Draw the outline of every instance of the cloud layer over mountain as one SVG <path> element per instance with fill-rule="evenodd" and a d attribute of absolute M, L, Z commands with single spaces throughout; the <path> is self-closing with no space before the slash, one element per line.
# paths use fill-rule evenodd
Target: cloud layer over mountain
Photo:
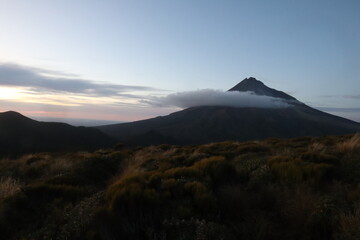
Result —
<path fill-rule="evenodd" d="M 219 90 L 205 89 L 200 90 L 176 93 L 168 95 L 164 97 L 157 97 L 150 100 L 146 100 L 147 103 L 154 106 L 165 107 L 174 106 L 184 108 L 199 106 L 220 106 L 243 107 L 248 107 L 271 108 L 282 108 L 292 106 L 286 102 L 282 99 L 266 96 L 262 96 L 256 95 L 250 92 L 224 92 Z"/>

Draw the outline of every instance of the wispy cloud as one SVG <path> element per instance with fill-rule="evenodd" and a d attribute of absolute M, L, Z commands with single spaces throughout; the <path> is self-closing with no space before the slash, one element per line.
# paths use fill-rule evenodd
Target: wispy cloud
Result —
<path fill-rule="evenodd" d="M 324 98 L 333 98 L 338 96 L 335 95 L 322 95 L 319 97 Z"/>
<path fill-rule="evenodd" d="M 337 95 L 333 94 L 335 95 L 322 95 L 319 97 L 326 98 L 339 98 L 354 99 L 360 99 L 360 94 L 350 95 Z"/>
<path fill-rule="evenodd" d="M 342 96 L 345 98 L 354 99 L 360 99 L 360 94 L 358 95 L 346 95 Z"/>
<path fill-rule="evenodd" d="M 353 113 L 360 113 L 360 108 L 349 108 L 333 107 L 316 107 L 317 109 L 328 112 L 336 112 Z"/>
<path fill-rule="evenodd" d="M 0 85 L 4 86 L 21 87 L 29 88 L 36 93 L 41 92 L 58 92 L 80 94 L 95 96 L 120 96 L 125 97 L 138 98 L 139 96 L 131 94 L 128 92 L 141 91 L 159 91 L 159 89 L 155 89 L 147 86 L 137 86 L 114 84 L 93 81 L 81 78 L 77 75 L 44 69 L 35 68 L 14 64 L 0 64 Z"/>
<path fill-rule="evenodd" d="M 44 69 L 35 68 L 16 64 L 0 64 L 0 111 L 6 111 L 11 110 L 18 111 L 28 116 L 47 117 L 99 119 L 127 121 L 144 119 L 173 112 L 175 108 L 160 108 L 151 106 L 141 102 L 150 95 L 162 95 L 168 91 L 145 86 L 139 86 L 114 84 L 89 80 L 77 75 Z"/>
<path fill-rule="evenodd" d="M 154 106 L 163 107 L 167 107 L 174 106 L 184 108 L 199 106 L 221 106 L 244 107 L 274 108 L 280 108 L 292 106 L 286 102 L 281 99 L 267 96 L 261 96 L 253 94 L 250 92 L 238 92 L 234 91 L 230 92 L 224 92 L 219 90 L 205 89 L 202 90 L 183 92 L 171 94 L 164 97 L 155 97 L 149 100 L 143 101 Z"/>
<path fill-rule="evenodd" d="M 0 112 L 8 111 L 10 110 L 19 112 L 30 117 L 47 117 L 89 119 L 119 121 L 131 121 L 149 118 L 168 114 L 176 110 L 173 109 L 149 107 L 149 105 L 142 105 L 122 103 L 108 104 L 100 104 L 84 103 L 80 105 L 58 105 L 46 103 L 22 102 L 21 103 L 7 100 L 0 100 Z"/>

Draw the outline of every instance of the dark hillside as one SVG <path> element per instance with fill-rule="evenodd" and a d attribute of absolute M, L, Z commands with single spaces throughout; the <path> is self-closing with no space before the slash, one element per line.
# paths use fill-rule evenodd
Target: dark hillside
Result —
<path fill-rule="evenodd" d="M 218 107 L 196 107 L 187 109 L 173 113 L 167 116 L 129 123 L 110 125 L 99 127 L 101 131 L 126 143 L 133 145 L 147 145 L 163 143 L 174 144 L 199 144 L 230 140 L 235 141 L 260 140 L 272 137 L 285 138 L 305 136 L 317 136 L 343 134 L 347 134 L 356 132 L 360 132 L 360 124 L 346 119 L 328 114 L 309 107 L 305 105 L 291 107 L 279 109 L 253 108 Z M 153 137 L 155 143 L 142 141 L 144 135 L 149 135 L 155 132 L 162 137 L 160 138 Z"/>
<path fill-rule="evenodd" d="M 16 112 L 11 112 L 0 113 L 0 154 L 17 154 L 44 151 L 64 151 L 87 150 L 94 150 L 103 147 L 108 147 L 115 143 L 114 139 L 105 135 L 98 130 L 93 128 L 77 127 L 62 123 L 39 122 L 26 117 Z"/>

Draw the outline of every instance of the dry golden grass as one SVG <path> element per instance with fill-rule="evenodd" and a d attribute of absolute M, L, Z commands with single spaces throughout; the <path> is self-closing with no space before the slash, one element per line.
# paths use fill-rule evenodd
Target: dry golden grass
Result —
<path fill-rule="evenodd" d="M 275 155 L 280 156 L 295 156 L 295 154 L 293 150 L 289 147 L 284 147 L 282 148 L 276 149 L 275 151 Z"/>
<path fill-rule="evenodd" d="M 310 144 L 308 148 L 309 151 L 314 152 L 321 153 L 325 153 L 326 151 L 326 146 L 323 144 L 319 142 L 315 142 L 311 144 Z"/>
<path fill-rule="evenodd" d="M 155 154 L 159 152 L 159 150 L 154 147 L 151 146 L 140 150 L 136 152 L 133 156 L 126 159 L 122 162 L 121 169 L 118 175 L 113 179 L 115 180 L 120 178 L 124 176 L 129 176 L 143 172 L 144 170 L 141 166 L 153 155 L 151 154 Z"/>
<path fill-rule="evenodd" d="M 352 153 L 360 151 L 360 133 L 358 133 L 354 135 L 349 139 L 344 141 L 337 144 L 337 146 L 336 146 L 339 151 L 343 153 Z"/>
<path fill-rule="evenodd" d="M 10 177 L 5 177 L 0 179 L 0 201 L 1 201 L 17 193 L 21 190 L 21 184 L 17 180 Z"/>
<path fill-rule="evenodd" d="M 69 161 L 69 159 L 63 158 L 59 158 L 55 160 L 57 161 L 52 162 L 52 163 L 49 168 L 49 170 L 51 173 L 60 174 L 69 170 L 75 165 L 75 162 L 73 161 Z"/>
<path fill-rule="evenodd" d="M 145 234 L 150 239 L 227 239 L 320 239 L 339 240 L 360 239 L 360 157 L 360 134 L 335 137 L 284 139 L 271 139 L 260 142 L 224 142 L 201 145 L 182 146 L 162 145 L 130 149 L 125 148 L 73 153 L 39 153 L 12 159 L 0 159 L 0 239 L 101 239 L 145 239 L 138 234 Z M 23 226 L 31 226 L 22 232 Z M 103 198 L 103 191 L 107 197 Z"/>

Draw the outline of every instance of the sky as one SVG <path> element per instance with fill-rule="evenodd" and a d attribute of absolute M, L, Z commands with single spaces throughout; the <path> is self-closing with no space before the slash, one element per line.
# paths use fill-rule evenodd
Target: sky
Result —
<path fill-rule="evenodd" d="M 16 110 L 28 116 L 41 119 L 66 118 L 115 121 L 132 121 L 165 115 L 185 107 L 181 105 L 153 104 L 154 99 L 172 99 L 173 94 L 183 96 L 190 91 L 226 91 L 246 77 L 255 77 L 270 87 L 283 91 L 313 107 L 360 122 L 360 0 L 306 0 L 302 1 L 286 0 L 239 0 L 235 1 L 191 0 L 174 1 L 162 0 L 147 1 L 143 0 L 29 0 L 0 0 L 0 111 Z"/>

